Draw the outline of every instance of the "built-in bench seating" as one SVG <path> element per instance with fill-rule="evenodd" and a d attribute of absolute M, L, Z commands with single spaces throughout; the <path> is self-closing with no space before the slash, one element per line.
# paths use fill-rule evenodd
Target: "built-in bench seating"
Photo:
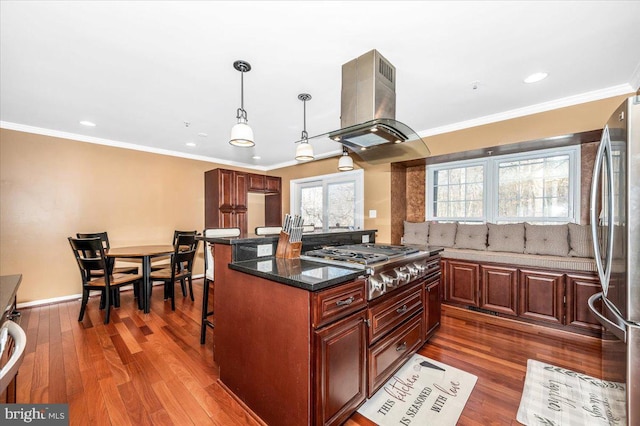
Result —
<path fill-rule="evenodd" d="M 442 255 L 443 285 L 444 289 L 443 302 L 498 315 L 596 335 L 600 334 L 600 325 L 587 308 L 587 297 L 599 291 L 599 287 L 589 225 L 574 224 L 540 225 L 526 223 L 506 224 L 470 224 L 451 222 L 404 222 L 403 243 L 444 247 Z"/>

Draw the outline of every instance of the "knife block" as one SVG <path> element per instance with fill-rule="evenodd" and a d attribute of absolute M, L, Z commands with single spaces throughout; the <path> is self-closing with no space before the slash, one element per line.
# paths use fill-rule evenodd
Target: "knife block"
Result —
<path fill-rule="evenodd" d="M 291 243 L 289 240 L 289 235 L 281 230 L 278 242 L 275 256 L 276 258 L 293 259 L 299 258 L 301 253 L 302 242 L 297 242 Z"/>

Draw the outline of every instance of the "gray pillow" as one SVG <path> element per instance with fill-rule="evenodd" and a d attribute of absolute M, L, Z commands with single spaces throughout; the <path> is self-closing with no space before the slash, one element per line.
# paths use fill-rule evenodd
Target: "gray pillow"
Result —
<path fill-rule="evenodd" d="M 485 224 L 474 225 L 468 224 L 458 224 L 457 229 L 454 247 L 464 249 L 487 250 L 487 225 Z"/>
<path fill-rule="evenodd" d="M 588 257 L 592 258 L 595 256 L 592 241 L 592 237 L 590 227 L 589 225 L 580 225 L 572 223 L 568 224 L 570 250 L 569 251 L 569 256 L 576 257 Z"/>
<path fill-rule="evenodd" d="M 525 229 L 523 223 L 518 223 L 516 224 L 487 224 L 488 228 L 488 250 L 493 251 L 497 251 L 521 253 L 524 253 L 524 241 Z"/>
<path fill-rule="evenodd" d="M 404 221 L 404 227 L 403 244 L 416 244 L 427 245 L 429 228 L 429 222 L 412 222 Z"/>
<path fill-rule="evenodd" d="M 569 251 L 568 228 L 567 224 L 557 225 L 533 225 L 526 222 L 525 227 L 526 242 L 525 243 L 525 253 L 532 254 L 561 256 L 566 257 Z"/>
<path fill-rule="evenodd" d="M 440 223 L 434 222 L 430 224 L 429 231 L 429 237 L 428 241 L 430 246 L 451 247 L 454 245 L 456 233 L 457 223 Z"/>

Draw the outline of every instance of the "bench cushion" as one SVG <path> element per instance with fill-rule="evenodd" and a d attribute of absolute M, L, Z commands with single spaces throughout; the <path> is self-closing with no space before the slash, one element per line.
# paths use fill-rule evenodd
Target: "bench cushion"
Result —
<path fill-rule="evenodd" d="M 418 244 L 425 245 L 428 239 L 429 227 L 429 222 L 412 222 L 404 221 L 404 231 L 403 240 L 404 244 Z"/>
<path fill-rule="evenodd" d="M 467 224 L 458 224 L 454 247 L 464 249 L 487 250 L 487 224 L 482 224 L 475 225 Z"/>
<path fill-rule="evenodd" d="M 594 257 L 594 251 L 592 241 L 591 229 L 589 225 L 581 225 L 570 223 L 568 225 L 570 247 L 569 256 L 578 257 Z"/>
<path fill-rule="evenodd" d="M 506 252 L 482 251 L 468 249 L 446 248 L 442 253 L 442 257 L 446 259 L 464 260 L 477 263 L 487 262 L 494 263 L 509 264 L 518 267 L 524 266 L 565 271 L 597 272 L 595 260 L 591 258 L 570 257 L 566 257 L 543 255 L 536 255 Z"/>
<path fill-rule="evenodd" d="M 525 233 L 524 223 L 508 224 L 494 224 L 488 223 L 488 251 L 524 253 Z"/>
<path fill-rule="evenodd" d="M 558 225 L 534 225 L 527 223 L 525 225 L 525 248 L 524 252 L 528 254 L 533 254 L 559 256 L 567 256 L 569 252 L 569 247 L 568 228 L 566 224 Z"/>
<path fill-rule="evenodd" d="M 454 245 L 456 235 L 457 223 L 438 223 L 434 222 L 429 225 L 429 234 L 428 243 L 430 246 L 451 247 Z"/>

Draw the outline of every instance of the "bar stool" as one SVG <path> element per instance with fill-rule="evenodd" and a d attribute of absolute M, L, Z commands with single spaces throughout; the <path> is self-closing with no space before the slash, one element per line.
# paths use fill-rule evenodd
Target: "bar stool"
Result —
<path fill-rule="evenodd" d="M 205 253 L 204 259 L 205 261 L 205 271 L 201 323 L 201 334 L 200 343 L 205 344 L 206 330 L 206 326 L 213 328 L 214 326 L 213 322 L 208 319 L 214 314 L 213 306 L 210 311 L 208 302 L 210 285 L 214 283 L 214 268 L 213 245 L 212 243 L 206 241 L 206 238 L 214 238 L 235 237 L 240 236 L 240 228 L 211 228 L 203 230 L 203 235 L 205 239 L 204 249 Z"/>

